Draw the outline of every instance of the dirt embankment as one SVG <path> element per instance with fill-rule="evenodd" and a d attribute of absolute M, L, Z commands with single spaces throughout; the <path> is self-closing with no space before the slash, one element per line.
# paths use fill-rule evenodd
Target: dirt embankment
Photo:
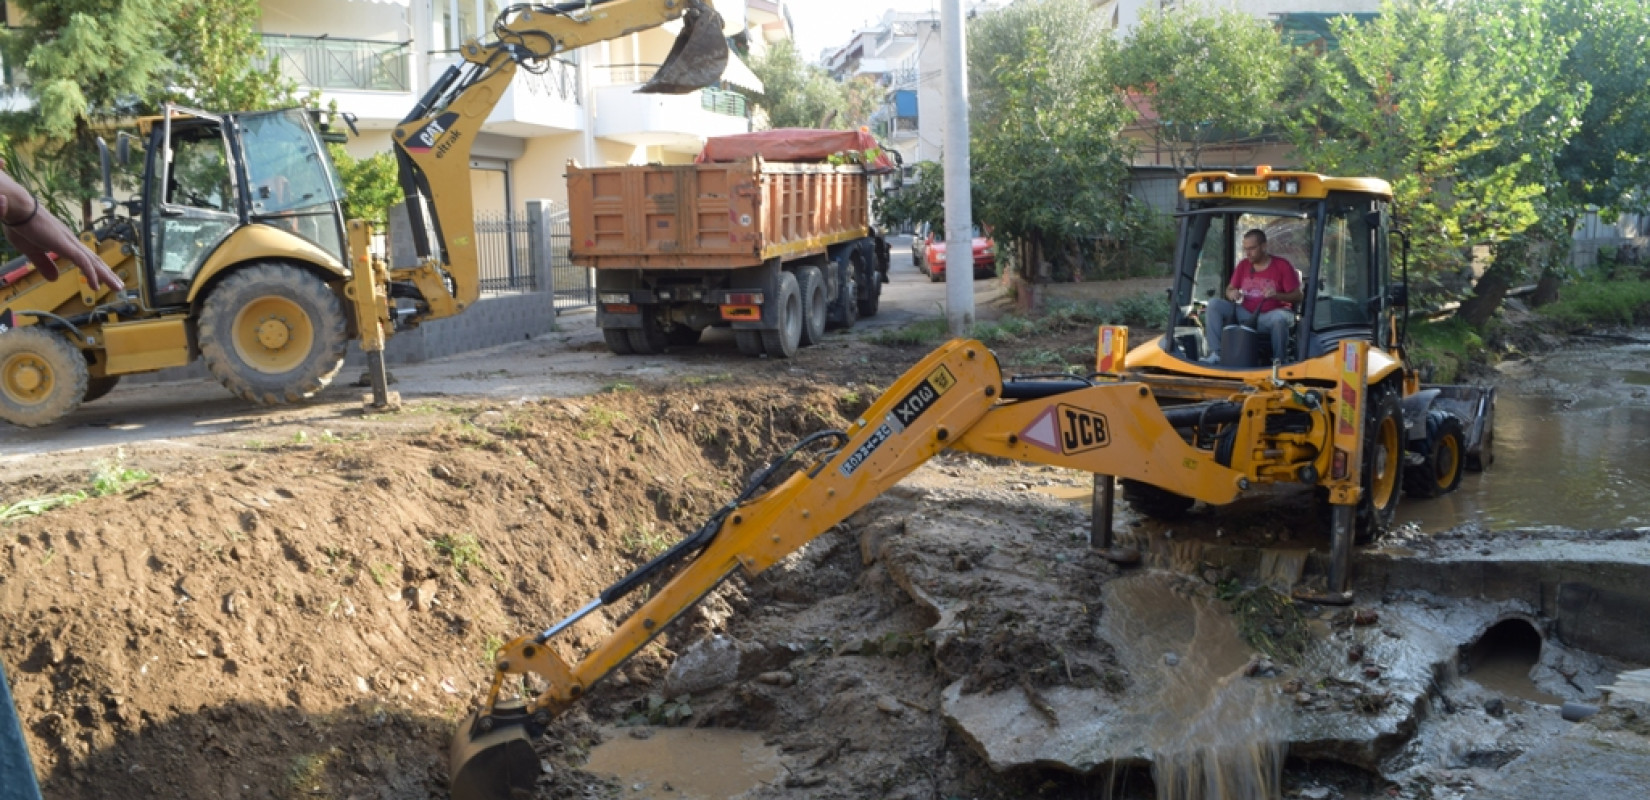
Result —
<path fill-rule="evenodd" d="M 48 797 L 422 797 L 443 791 L 445 746 L 454 722 L 477 698 L 489 649 L 515 635 L 537 629 L 580 606 L 643 558 L 702 522 L 755 465 L 804 433 L 840 425 L 859 400 L 799 382 L 753 390 L 727 384 L 490 408 L 460 408 L 428 430 L 346 438 L 316 437 L 144 467 L 157 477 L 131 493 L 92 499 L 0 527 L 0 653 L 7 665 Z M 688 617 L 628 668 L 643 683 L 657 675 L 677 639 L 704 633 L 703 613 Z M 564 641 L 572 648 L 589 648 L 612 627 L 605 609 L 576 627 Z M 68 488 L 39 480 L 17 484 L 42 493 Z"/>

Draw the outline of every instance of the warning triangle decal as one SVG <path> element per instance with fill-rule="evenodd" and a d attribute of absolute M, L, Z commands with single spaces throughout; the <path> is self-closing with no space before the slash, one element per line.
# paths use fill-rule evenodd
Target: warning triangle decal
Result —
<path fill-rule="evenodd" d="M 1019 435 L 1022 440 L 1055 453 L 1062 453 L 1059 443 L 1060 434 L 1057 419 L 1057 406 L 1050 406 L 1027 426 Z"/>

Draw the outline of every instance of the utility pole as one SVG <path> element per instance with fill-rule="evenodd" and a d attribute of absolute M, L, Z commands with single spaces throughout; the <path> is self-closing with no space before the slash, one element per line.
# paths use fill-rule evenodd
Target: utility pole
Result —
<path fill-rule="evenodd" d="M 945 111 L 946 124 L 943 157 L 946 246 L 946 301 L 948 326 L 952 337 L 966 336 L 975 321 L 973 285 L 972 232 L 968 100 L 966 80 L 966 42 L 961 0 L 942 0 L 941 30 L 944 53 Z"/>

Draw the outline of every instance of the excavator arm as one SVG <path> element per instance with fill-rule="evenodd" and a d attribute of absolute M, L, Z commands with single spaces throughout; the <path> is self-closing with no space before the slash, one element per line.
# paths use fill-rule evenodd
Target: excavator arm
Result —
<path fill-rule="evenodd" d="M 470 178 L 470 155 L 475 138 L 519 70 L 544 71 L 557 54 L 681 19 L 684 26 L 666 60 L 640 92 L 681 94 L 717 83 L 729 57 L 720 16 L 702 0 L 599 0 L 551 5 L 520 4 L 507 7 L 494 22 L 490 41 L 471 40 L 461 48 L 463 63 L 449 67 L 392 133 L 418 261 L 415 267 L 391 271 L 390 278 L 398 285 L 392 294 L 418 301 L 410 323 L 456 315 L 479 297 L 479 273 Z"/>
<path fill-rule="evenodd" d="M 1003 381 L 993 354 L 978 341 L 956 340 L 937 349 L 895 382 L 848 430 L 813 434 L 756 475 L 745 490 L 692 535 L 619 581 L 572 615 L 543 632 L 515 639 L 498 652 L 493 681 L 482 706 L 461 724 L 451 748 L 451 789 L 456 800 L 501 800 L 530 787 L 541 769 L 530 743 L 557 716 L 737 569 L 754 576 L 860 509 L 943 449 L 955 449 L 1139 480 L 1211 504 L 1230 503 L 1259 476 L 1329 461 L 1334 407 L 1343 394 L 1320 388 L 1276 385 L 1205 402 L 1162 406 L 1149 385 L 1112 375 Z M 629 592 L 674 568 L 667 579 L 599 645 L 574 663 L 564 660 L 550 639 L 599 607 L 612 605 Z M 1252 450 L 1200 446 L 1197 430 L 1219 427 L 1262 445 Z M 505 699 L 504 689 L 530 672 L 548 684 L 537 696 Z M 795 470 L 769 488 L 788 461 Z"/>

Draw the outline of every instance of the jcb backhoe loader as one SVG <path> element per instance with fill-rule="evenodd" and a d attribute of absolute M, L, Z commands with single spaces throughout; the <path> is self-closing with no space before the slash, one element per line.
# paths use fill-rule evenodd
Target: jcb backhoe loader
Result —
<path fill-rule="evenodd" d="M 296 402 L 324 388 L 342 365 L 347 341 L 356 338 L 367 355 L 375 405 L 385 405 L 388 394 L 382 356 L 386 338 L 397 330 L 460 313 L 480 296 L 469 170 L 470 147 L 519 66 L 532 71 L 559 52 L 681 19 L 685 25 L 669 56 L 642 92 L 682 93 L 716 83 L 726 66 L 727 48 L 718 14 L 698 0 L 610 0 L 508 7 L 494 23 L 491 40 L 463 46 L 464 67 L 450 67 L 393 132 L 419 263 L 411 268 L 391 269 L 367 250 L 371 232 L 365 222 L 344 220 L 340 183 L 312 114 L 299 110 L 223 115 L 173 106 L 140 126 L 148 138 L 142 184 L 134 200 L 116 203 L 105 166 L 105 217 L 83 236 L 131 289 L 118 294 L 71 279 L 49 282 L 21 259 L 0 270 L 0 319 L 8 320 L 0 337 L 0 420 L 23 426 L 47 425 L 113 389 L 120 377 L 204 360 L 211 373 L 235 394 L 258 403 Z"/>
<path fill-rule="evenodd" d="M 1108 506 L 1114 478 L 1121 478 L 1126 498 L 1148 515 L 1184 514 L 1196 501 L 1221 506 L 1264 484 L 1296 484 L 1317 490 L 1333 536 L 1327 590 L 1313 597 L 1324 602 L 1348 602 L 1350 553 L 1355 537 L 1373 537 L 1390 524 L 1401 488 L 1426 497 L 1455 489 L 1463 466 L 1489 460 L 1493 393 L 1471 387 L 1422 387 L 1402 360 L 1404 286 L 1388 274 L 1391 190 L 1385 181 L 1263 171 L 1251 176 L 1209 172 L 1186 178 L 1168 333 L 1129 352 L 1127 328 L 1100 328 L 1095 372 L 1089 375 L 1003 380 L 993 354 L 977 341 L 957 340 L 941 347 L 901 377 L 848 430 L 814 433 L 775 461 L 697 531 L 610 587 L 572 615 L 541 633 L 515 639 L 498 652 L 493 681 L 481 707 L 461 724 L 450 751 L 452 794 L 460 800 L 500 800 L 529 789 L 541 769 L 529 739 L 734 571 L 758 574 L 866 504 L 941 450 L 950 449 L 1090 471 Z M 1279 250 L 1306 267 L 1301 282 L 1310 287 L 1284 353 L 1258 354 L 1257 331 L 1241 326 L 1205 333 L 1200 307 L 1228 285 L 1242 232 L 1270 229 Z M 586 615 L 646 583 L 654 583 L 649 595 L 606 640 L 577 660 L 565 660 L 551 639 Z M 533 697 L 506 697 L 504 688 L 530 673 L 548 687 Z M 1227 339 L 1220 366 L 1203 363 L 1208 335 Z"/>

